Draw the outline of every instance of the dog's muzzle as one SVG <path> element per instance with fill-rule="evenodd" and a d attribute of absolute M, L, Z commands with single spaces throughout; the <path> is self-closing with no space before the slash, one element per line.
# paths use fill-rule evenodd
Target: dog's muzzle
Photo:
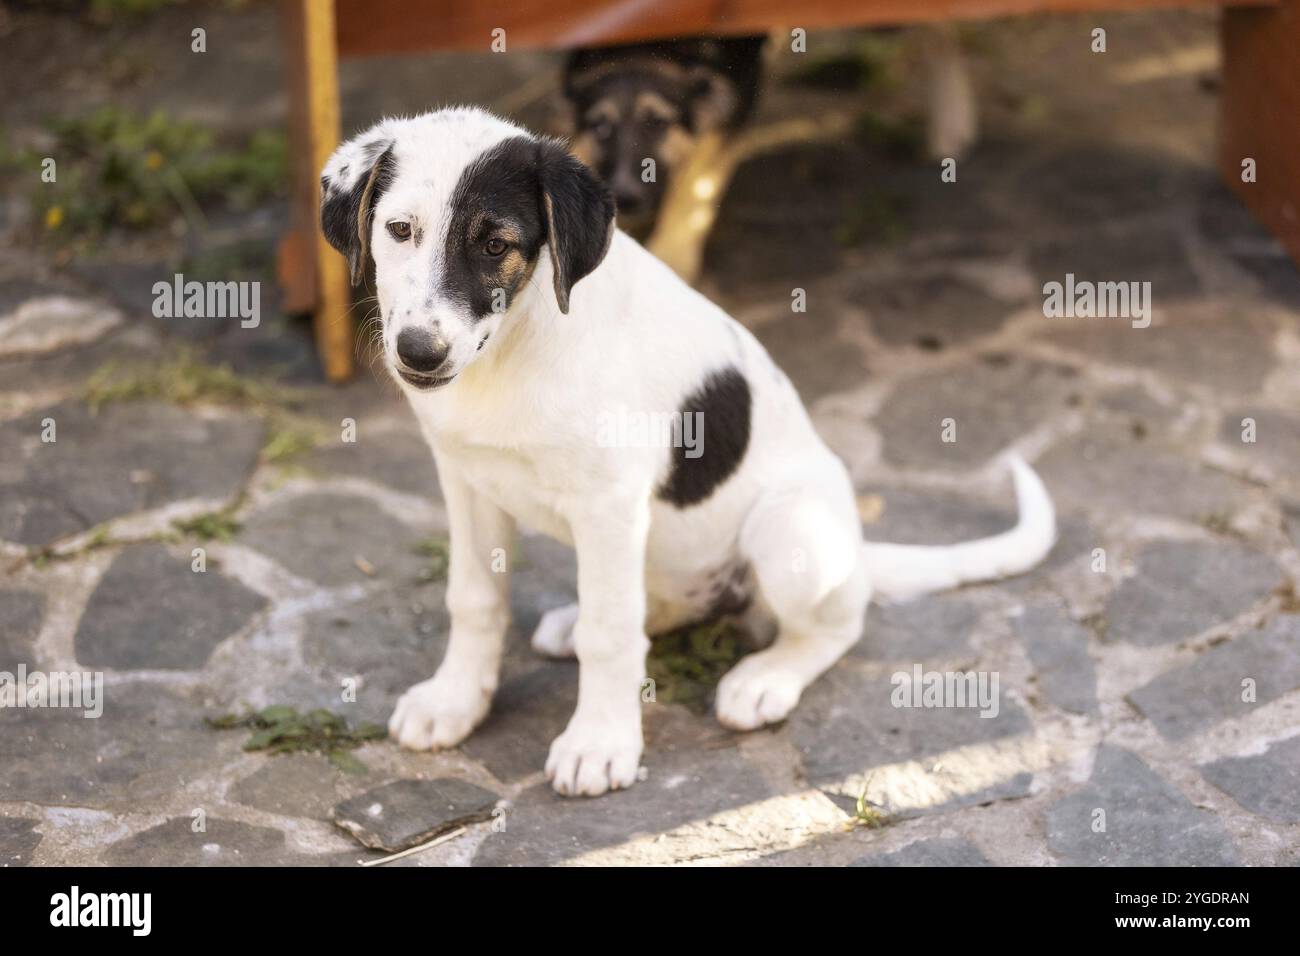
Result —
<path fill-rule="evenodd" d="M 450 352 L 450 346 L 442 339 L 427 331 L 418 329 L 405 329 L 398 336 L 396 343 L 397 362 L 394 370 L 403 381 L 418 389 L 433 389 L 450 382 L 455 375 L 441 375 L 437 372 L 443 367 Z"/>

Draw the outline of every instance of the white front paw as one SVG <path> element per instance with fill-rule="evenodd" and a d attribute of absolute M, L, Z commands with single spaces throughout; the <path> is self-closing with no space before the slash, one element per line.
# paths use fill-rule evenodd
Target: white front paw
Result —
<path fill-rule="evenodd" d="M 414 750 L 449 748 L 455 746 L 468 736 L 487 714 L 491 703 L 492 689 L 484 687 L 481 681 L 440 670 L 434 677 L 413 686 L 399 700 L 388 725 L 389 735 L 402 746 Z"/>
<path fill-rule="evenodd" d="M 636 781 L 643 745 L 639 720 L 619 721 L 597 721 L 581 720 L 575 715 L 565 732 L 552 743 L 546 766 L 546 776 L 556 791 L 563 795 L 599 796 L 607 791 L 629 787 Z"/>

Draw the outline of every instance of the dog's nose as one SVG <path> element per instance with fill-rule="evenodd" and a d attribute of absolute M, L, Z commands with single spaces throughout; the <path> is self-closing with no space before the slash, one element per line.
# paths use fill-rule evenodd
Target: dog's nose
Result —
<path fill-rule="evenodd" d="M 435 371 L 444 363 L 450 350 L 449 345 L 440 338 L 435 338 L 429 331 L 407 328 L 399 334 L 396 343 L 397 354 L 402 363 L 410 370 L 427 373 Z"/>
<path fill-rule="evenodd" d="M 637 216 L 643 213 L 647 205 L 646 197 L 638 192 L 620 191 L 615 194 L 615 200 L 618 211 L 626 216 Z"/>

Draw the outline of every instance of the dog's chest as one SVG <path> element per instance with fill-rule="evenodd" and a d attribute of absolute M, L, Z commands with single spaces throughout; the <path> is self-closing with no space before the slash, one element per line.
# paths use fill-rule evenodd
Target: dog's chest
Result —
<path fill-rule="evenodd" d="M 559 540 L 572 543 L 567 522 L 560 515 L 556 504 L 564 489 L 557 485 L 553 466 L 542 468 L 536 456 L 523 449 L 504 448 L 444 438 L 439 439 L 440 453 L 453 463 L 473 489 L 525 525 Z"/>

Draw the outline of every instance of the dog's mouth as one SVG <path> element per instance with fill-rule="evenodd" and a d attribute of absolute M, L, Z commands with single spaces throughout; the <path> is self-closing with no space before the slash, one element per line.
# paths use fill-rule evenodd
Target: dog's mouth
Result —
<path fill-rule="evenodd" d="M 444 376 L 440 376 L 410 371 L 400 368 L 395 368 L 396 374 L 406 383 L 419 390 L 432 390 L 443 386 L 449 383 L 455 378 L 455 374 Z"/>

